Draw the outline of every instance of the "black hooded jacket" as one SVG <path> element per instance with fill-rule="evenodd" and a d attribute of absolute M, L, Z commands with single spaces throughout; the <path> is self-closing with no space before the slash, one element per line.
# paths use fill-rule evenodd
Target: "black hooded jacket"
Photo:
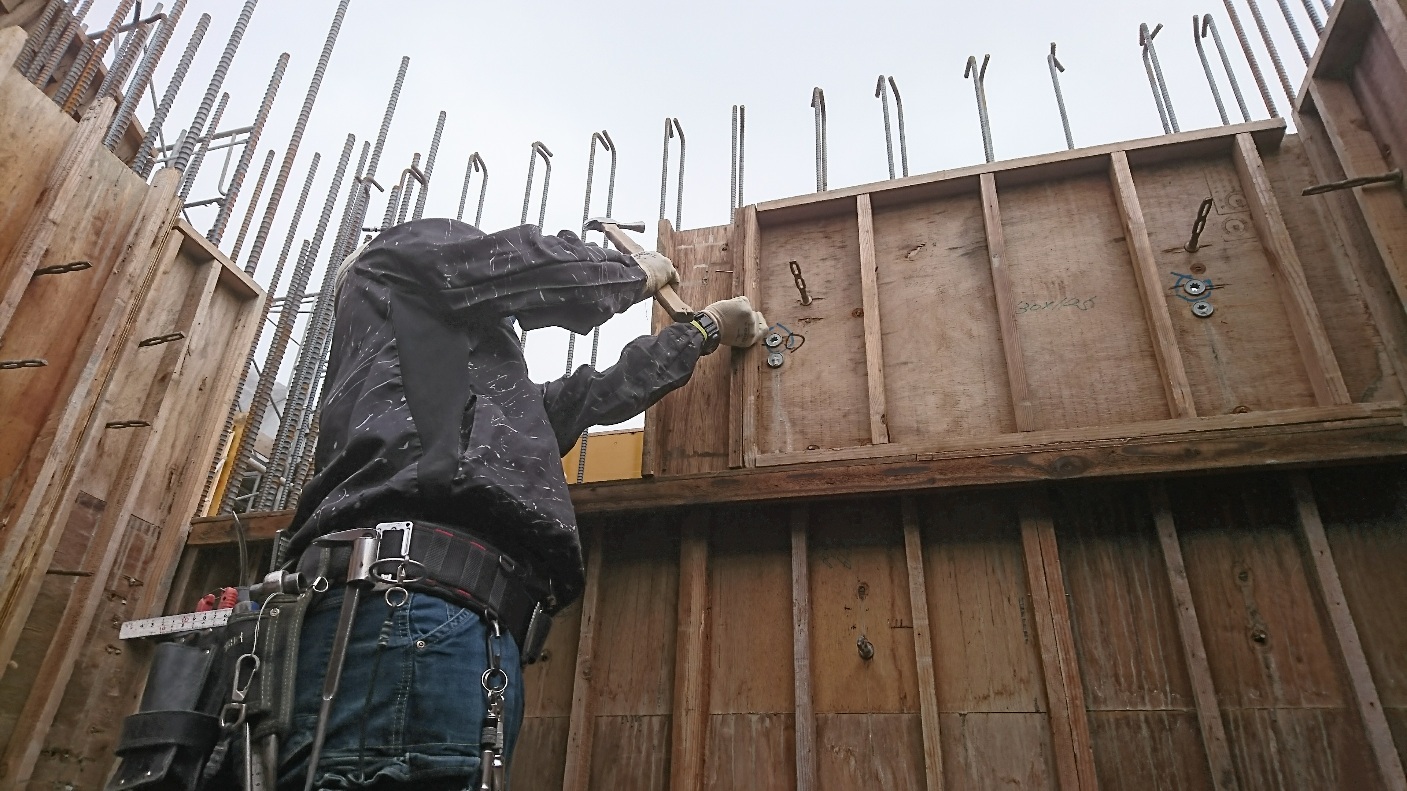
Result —
<path fill-rule="evenodd" d="M 560 605 L 574 601 L 584 584 L 580 543 L 561 462 L 585 428 L 627 420 L 689 380 L 704 344 L 703 333 L 688 323 L 677 323 L 627 344 L 617 364 L 601 372 L 584 365 L 565 378 L 541 385 L 530 381 L 513 321 L 530 330 L 554 325 L 584 334 L 640 300 L 647 276 L 630 256 L 586 243 L 570 232 L 547 237 L 531 224 L 488 235 L 453 219 L 424 219 L 390 228 L 370 243 L 340 277 L 334 333 L 323 396 L 314 477 L 302 493 L 292 525 L 295 557 L 319 535 L 384 521 L 422 519 L 455 526 L 494 545 L 550 580 Z"/>

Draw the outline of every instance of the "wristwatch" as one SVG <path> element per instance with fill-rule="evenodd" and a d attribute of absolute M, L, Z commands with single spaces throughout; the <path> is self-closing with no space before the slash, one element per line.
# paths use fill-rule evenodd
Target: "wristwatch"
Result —
<path fill-rule="evenodd" d="M 701 357 L 710 354 L 718 348 L 720 341 L 720 329 L 712 317 L 703 312 L 695 312 L 690 324 L 694 327 L 704 336 L 705 340 L 701 352 Z"/>

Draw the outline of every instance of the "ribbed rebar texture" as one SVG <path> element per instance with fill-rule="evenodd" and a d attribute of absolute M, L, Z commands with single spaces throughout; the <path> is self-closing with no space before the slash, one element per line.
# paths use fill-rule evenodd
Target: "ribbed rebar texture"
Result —
<path fill-rule="evenodd" d="M 819 87 L 814 87 L 811 102 L 814 114 L 815 128 L 816 184 L 816 192 L 824 192 L 828 186 L 828 154 L 826 109 L 824 91 Z"/>
<path fill-rule="evenodd" d="M 890 89 L 895 101 L 896 117 L 900 142 L 900 156 L 901 172 L 904 177 L 909 177 L 909 165 L 907 151 L 907 141 L 903 101 L 896 82 L 890 75 L 887 80 Z"/>
<path fill-rule="evenodd" d="M 248 468 L 278 372 L 266 368 L 259 377 L 246 419 L 246 428 L 231 453 L 231 474 L 221 502 L 220 512 L 232 512 L 239 482 Z M 320 154 L 315 153 L 288 229 L 285 244 L 269 282 L 268 293 L 275 293 L 301 223 L 302 215 L 320 163 Z M 236 394 L 243 393 L 249 375 L 253 370 L 264 327 L 270 312 L 272 299 L 264 303 L 243 368 Z M 237 398 L 227 416 L 226 430 L 232 432 L 234 419 L 238 409 Z M 271 217 L 266 213 L 264 221 L 269 222 Z"/>
<path fill-rule="evenodd" d="M 259 0 L 246 0 L 221 56 L 203 99 L 188 129 L 189 134 L 180 144 L 171 160 L 171 166 L 184 172 L 193 153 L 196 140 L 203 135 L 212 108 L 220 92 L 257 6 Z"/>
<path fill-rule="evenodd" d="M 881 100 L 889 180 L 896 178 L 896 172 L 891 121 L 889 106 L 889 95 L 884 75 L 880 74 L 877 80 L 874 97 Z"/>
<path fill-rule="evenodd" d="M 151 31 L 160 23 L 156 21 L 138 25 L 123 41 L 112 68 L 108 71 L 100 85 L 96 97 L 110 96 L 121 105 L 123 99 L 122 86 L 136 64 L 143 51 Z M 161 6 L 157 5 L 157 14 L 160 15 Z"/>
<path fill-rule="evenodd" d="M 1060 82 L 1059 75 L 1065 70 L 1063 64 L 1058 60 L 1056 52 L 1057 44 L 1052 42 L 1047 60 L 1067 145 L 1067 149 L 1073 150 L 1075 146 Z"/>
<path fill-rule="evenodd" d="M 677 117 L 665 119 L 662 160 L 660 199 L 660 219 L 665 219 L 667 212 L 667 194 L 670 139 L 679 138 L 679 160 L 676 199 L 676 213 L 675 226 L 677 230 L 682 224 L 682 212 L 686 149 L 686 141 L 682 127 Z"/>
<path fill-rule="evenodd" d="M 1246 0 L 1273 66 L 1278 78 L 1290 104 L 1293 108 L 1295 98 L 1294 91 L 1283 63 L 1263 15 L 1256 0 Z"/>
<path fill-rule="evenodd" d="M 1203 19 L 1194 14 L 1192 19 L 1193 25 L 1194 42 L 1201 64 L 1221 120 L 1222 124 L 1226 125 L 1230 123 L 1218 86 L 1203 44 L 1205 26 Z M 1210 15 L 1206 15 L 1206 19 L 1210 20 Z"/>
<path fill-rule="evenodd" d="M 147 89 L 185 10 L 188 0 L 175 0 L 171 9 L 157 27 L 150 44 L 128 86 L 104 140 L 104 146 L 110 150 L 114 149 L 125 133 L 133 118 L 143 94 Z"/>
<path fill-rule="evenodd" d="M 146 133 L 132 164 L 133 171 L 143 178 L 148 178 L 151 174 L 156 145 L 166 119 L 174 103 L 211 23 L 211 17 L 208 13 L 201 16 L 197 24 L 147 129 Z"/>
<path fill-rule="evenodd" d="M 616 147 L 607 130 L 602 130 L 599 134 L 603 144 L 611 154 L 611 162 L 608 180 L 605 216 L 612 218 L 618 159 L 618 153 Z M 577 483 L 581 483 L 584 479 L 590 433 L 589 428 L 581 434 L 578 462 Z M 597 365 L 600 345 L 601 327 L 597 326 L 592 331 L 592 348 L 588 366 L 594 369 Z M 609 240 L 604 240 L 603 247 L 609 247 Z M 591 200 L 588 196 L 587 204 L 588 208 Z"/>
<path fill-rule="evenodd" d="M 396 215 L 400 205 L 404 179 L 404 174 L 402 174 L 402 183 L 399 183 L 392 188 L 389 194 L 386 208 L 380 228 L 383 230 L 390 228 L 395 224 Z"/>
<path fill-rule="evenodd" d="M 481 221 L 488 182 L 488 170 L 479 152 L 474 152 L 470 157 L 467 164 L 460 202 L 456 218 L 462 222 L 466 206 L 469 188 L 473 173 L 478 172 L 483 173 L 476 216 L 473 224 L 477 227 Z"/>
<path fill-rule="evenodd" d="M 29 32 L 20 54 L 14 63 L 14 67 L 22 73 L 27 74 L 31 64 L 40 50 L 61 10 L 66 6 L 63 0 L 50 0 L 33 28 Z"/>
<path fill-rule="evenodd" d="M 222 200 L 219 212 L 206 237 L 218 247 L 238 200 L 239 194 L 260 141 L 265 126 L 278 92 L 290 58 L 289 52 L 281 54 L 271 77 L 264 96 L 233 174 L 227 191 Z"/>
<path fill-rule="evenodd" d="M 1307 45 L 1287 0 L 1277 0 L 1279 6 L 1293 39 L 1302 55 L 1303 60 L 1307 65 L 1312 57 L 1312 51 Z"/>
<path fill-rule="evenodd" d="M 1204 18 L 1203 30 L 1210 33 L 1216 47 L 1230 86 L 1244 121 L 1249 122 L 1251 117 L 1244 95 L 1240 88 L 1227 51 L 1220 36 L 1214 18 L 1208 13 Z"/>
<path fill-rule="evenodd" d="M 399 69 L 383 119 L 367 170 L 366 178 L 375 179 L 385 144 L 397 107 L 399 98 L 404 84 L 411 59 L 407 56 L 402 58 Z"/>
<path fill-rule="evenodd" d="M 1142 25 L 1141 36 L 1143 40 L 1145 58 L 1151 62 L 1153 74 L 1156 78 L 1156 89 L 1161 98 L 1167 120 L 1170 125 L 1172 133 L 1180 132 L 1180 128 L 1170 96 L 1165 77 L 1161 67 L 1154 40 L 1163 25 L 1159 24 L 1148 34 L 1146 25 Z"/>
<path fill-rule="evenodd" d="M 412 195 L 416 184 L 420 183 L 422 192 L 426 185 L 420 181 L 416 174 L 420 172 L 421 154 L 417 152 L 413 156 L 411 166 L 402 176 L 400 202 L 395 223 L 400 224 L 405 222 L 409 213 Z"/>
<path fill-rule="evenodd" d="M 984 57 L 979 69 L 975 56 L 970 56 L 966 64 L 964 76 L 973 80 L 975 94 L 979 115 L 979 122 L 984 146 L 985 162 L 994 162 L 994 152 L 985 91 L 985 74 L 990 58 L 989 54 Z"/>
<path fill-rule="evenodd" d="M 76 61 L 59 93 L 55 95 L 55 101 L 60 103 L 65 114 L 73 113 L 84 96 L 108 49 L 117 35 L 117 31 L 137 0 L 120 0 L 119 4 L 102 35 L 91 47 L 84 47 L 87 54 L 86 61 L 82 56 Z M 82 61 L 81 71 L 79 65 Z"/>
<path fill-rule="evenodd" d="M 280 314 L 273 342 L 263 370 L 276 373 L 281 366 L 298 314 L 298 308 L 309 281 L 313 265 L 318 255 L 340 192 L 345 174 L 355 147 L 355 135 L 348 134 L 312 239 L 304 260 L 300 260 L 292 276 L 283 310 Z M 305 393 L 312 383 L 302 381 L 295 362 L 294 378 L 290 381 L 289 397 L 285 401 L 283 417 L 267 467 L 267 471 L 254 503 L 258 511 L 273 508 L 281 492 L 290 482 L 291 472 L 289 465 L 302 405 L 293 406 L 293 390 Z M 276 376 L 263 377 L 272 381 Z M 300 401 L 307 396 L 300 394 Z"/>
<path fill-rule="evenodd" d="M 1310 19 L 1316 34 L 1323 34 L 1324 25 L 1312 0 L 1302 0 L 1302 3 Z"/>
<path fill-rule="evenodd" d="M 271 149 L 266 152 L 266 157 L 259 176 L 256 182 L 249 206 L 245 213 L 241 226 L 230 255 L 231 262 L 236 264 L 257 209 L 268 176 L 271 170 L 276 154 L 275 150 Z"/>
<path fill-rule="evenodd" d="M 1224 7 L 1232 24 L 1233 28 L 1268 112 L 1272 118 L 1280 117 L 1278 110 L 1273 99 L 1267 82 L 1255 56 L 1245 29 L 1235 8 L 1233 0 L 1223 0 Z"/>
<path fill-rule="evenodd" d="M 93 0 L 83 0 L 71 16 L 63 16 L 63 24 L 57 25 L 51 33 L 51 40 L 47 41 L 35 61 L 36 69 L 30 80 L 43 91 L 61 63 L 72 42 L 73 37 L 82 31 L 82 23 L 93 4 Z"/>
<path fill-rule="evenodd" d="M 527 224 L 528 213 L 537 159 L 540 155 L 544 162 L 544 171 L 543 184 L 539 208 L 538 228 L 544 224 L 546 208 L 552 169 L 552 152 L 540 141 L 534 141 L 531 147 L 529 167 L 527 177 L 522 214 L 520 224 Z M 525 349 L 528 330 L 520 328 L 520 349 Z"/>
<path fill-rule="evenodd" d="M 412 218 L 417 220 L 423 217 L 440 145 L 448 114 L 442 110 L 439 114 L 436 127 L 423 171 L 426 180 L 419 192 Z"/>
<path fill-rule="evenodd" d="M 211 117 L 208 133 L 204 136 L 185 170 L 179 193 L 183 202 L 187 202 L 196 180 L 215 136 L 217 134 L 230 98 L 229 92 L 223 93 L 214 113 Z"/>

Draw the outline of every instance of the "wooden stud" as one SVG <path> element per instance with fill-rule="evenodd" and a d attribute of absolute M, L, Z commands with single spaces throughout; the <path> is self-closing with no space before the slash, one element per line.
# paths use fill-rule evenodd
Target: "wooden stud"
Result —
<path fill-rule="evenodd" d="M 21 53 L 27 38 L 26 31 L 17 26 L 0 28 L 0 69 L 9 70 Z"/>
<path fill-rule="evenodd" d="M 861 272 L 862 300 L 871 441 L 875 445 L 886 444 L 890 441 L 886 418 L 886 400 L 877 266 L 873 220 L 870 196 L 865 194 L 857 197 L 858 231 Z"/>
<path fill-rule="evenodd" d="M 641 478 L 650 478 L 657 474 L 661 431 L 657 408 L 649 408 L 644 415 L 644 429 L 641 466 Z M 673 227 L 669 220 L 662 218 L 658 221 L 657 240 L 657 251 L 673 261 L 676 257 L 676 248 Z M 651 333 L 659 333 L 671 320 L 657 303 L 651 307 Z"/>
<path fill-rule="evenodd" d="M 929 616 L 920 528 L 916 501 L 911 497 L 903 497 L 901 504 L 912 616 L 917 678 L 920 697 L 920 708 L 923 737 L 926 786 L 927 791 L 941 791 L 944 786 L 936 674 Z"/>
<path fill-rule="evenodd" d="M 35 271 L 39 266 L 61 222 L 80 191 L 89 184 L 87 165 L 97 151 L 115 110 L 115 104 L 111 98 L 103 98 L 89 107 L 61 154 L 41 198 L 10 257 L 0 269 L 0 338 L 3 338 Z"/>
<path fill-rule="evenodd" d="M 1002 344 L 1005 355 L 1017 431 L 1033 431 L 1036 427 L 1036 416 L 1025 369 L 1025 361 L 1016 320 L 1013 285 L 1005 261 L 1005 244 L 995 180 L 993 173 L 983 173 L 980 178 L 986 236 Z"/>
<path fill-rule="evenodd" d="M 1073 632 L 1048 497 L 1042 488 L 1027 492 L 1020 500 L 1020 521 L 1024 554 L 1048 699 L 1052 739 L 1060 787 L 1066 791 L 1097 788 L 1092 748 L 1082 683 L 1075 651 Z"/>
<path fill-rule="evenodd" d="M 757 349 L 735 349 L 731 351 L 732 357 L 730 396 L 729 467 L 735 469 L 754 466 L 757 457 L 756 434 L 758 371 L 759 361 Z M 749 205 L 738 210 L 735 228 L 741 226 L 742 244 L 733 243 L 733 262 L 735 291 L 749 298 L 755 309 L 762 310 L 760 302 L 760 233 L 756 205 Z"/>
<path fill-rule="evenodd" d="M 707 510 L 697 508 L 686 515 L 683 522 L 680 555 L 679 593 L 670 766 L 672 791 L 699 791 L 703 788 L 709 712 L 709 692 L 711 661 L 709 625 L 709 519 Z"/>
<path fill-rule="evenodd" d="M 812 691 L 810 632 L 811 628 L 811 610 L 807 529 L 809 519 L 806 505 L 796 505 L 790 510 L 790 520 L 792 555 L 792 584 L 794 632 L 795 748 L 797 791 L 816 791 L 819 787 L 817 771 L 816 728 Z"/>
<path fill-rule="evenodd" d="M 1236 777 L 1212 678 L 1202 634 L 1192 596 L 1177 531 L 1164 483 L 1158 482 L 1149 485 L 1149 496 L 1176 612 L 1176 617 L 1193 692 L 1199 725 L 1214 787 L 1220 791 L 1233 791 L 1239 787 Z"/>
<path fill-rule="evenodd" d="M 1332 628 L 1333 643 L 1337 647 L 1345 667 L 1358 715 L 1361 720 L 1384 787 L 1392 791 L 1407 791 L 1407 778 L 1384 713 L 1380 698 L 1343 590 L 1338 571 L 1329 546 L 1311 483 L 1305 473 L 1298 472 L 1289 475 L 1302 535 L 1306 547 L 1314 581 Z"/>
<path fill-rule="evenodd" d="M 1117 150 L 1111 156 L 1111 178 L 1136 277 L 1171 414 L 1173 418 L 1196 417 L 1196 410 L 1192 392 L 1164 295 L 1160 286 L 1161 278 L 1126 153 Z"/>
<path fill-rule="evenodd" d="M 581 622 L 568 731 L 563 787 L 564 791 L 587 791 L 590 779 L 593 740 L 595 725 L 592 679 L 594 664 L 594 646 L 597 628 L 604 540 L 603 530 L 597 527 L 592 534 L 586 560 L 586 578 L 582 597 Z"/>
<path fill-rule="evenodd" d="M 1273 190 L 1253 138 L 1245 133 L 1236 135 L 1233 157 L 1254 225 L 1277 281 L 1293 333 L 1318 404 L 1324 406 L 1352 403 L 1351 399 L 1293 243 L 1280 212 Z"/>

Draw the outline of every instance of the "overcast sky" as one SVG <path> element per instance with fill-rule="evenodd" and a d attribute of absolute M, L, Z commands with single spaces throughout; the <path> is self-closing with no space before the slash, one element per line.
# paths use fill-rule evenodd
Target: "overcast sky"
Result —
<path fill-rule="evenodd" d="M 606 128 L 620 149 L 615 215 L 650 222 L 642 242 L 651 247 L 659 197 L 663 118 L 679 117 L 688 141 L 683 223 L 687 229 L 728 222 L 731 106 L 747 105 L 747 203 L 815 191 L 812 87 L 824 88 L 829 116 L 829 184 L 834 188 L 887 178 L 882 112 L 874 91 L 877 74 L 893 75 L 904 98 L 911 174 L 974 164 L 984 159 L 972 84 L 962 76 L 968 55 L 992 54 L 986 84 L 997 160 L 1063 150 L 1065 144 L 1046 62 L 1051 41 L 1058 42 L 1064 90 L 1077 147 L 1155 135 L 1162 131 L 1140 57 L 1138 25 L 1167 25 L 1156 40 L 1178 120 L 1184 131 L 1220 124 L 1193 42 L 1192 16 L 1210 11 L 1220 28 L 1254 119 L 1268 117 L 1222 4 L 1209 0 L 1097 0 L 1080 3 L 992 0 L 976 3 L 722 0 L 688 3 L 625 1 L 476 3 L 465 0 L 353 0 L 257 278 L 267 286 L 313 152 L 324 160 L 292 252 L 313 230 L 346 134 L 373 141 L 402 55 L 413 59 L 378 177 L 388 189 L 415 152 L 427 152 L 438 112 L 449 113 L 426 216 L 455 216 L 467 157 L 478 150 L 491 171 L 483 225 L 489 231 L 519 223 L 531 142 L 539 139 L 555 153 L 545 230 L 579 229 L 590 134 Z M 232 96 L 222 129 L 250 123 L 280 52 L 292 60 L 243 195 L 249 195 L 265 150 L 276 149 L 280 163 L 338 0 L 262 0 L 224 86 Z M 171 139 L 193 117 L 243 1 L 191 0 L 155 84 L 162 91 L 201 12 L 213 15 L 212 26 L 165 130 Z M 534 333 L 527 352 L 533 376 L 541 381 L 563 374 L 567 333 L 552 328 Z M 1259 1 L 1295 88 L 1303 77 L 1303 63 L 1277 3 Z M 639 307 L 606 325 L 600 366 L 613 362 L 623 342 L 648 330 L 647 312 Z M 1235 0 L 1282 114 L 1288 106 L 1244 0 Z M 221 162 L 211 155 L 193 199 L 213 196 Z M 104 24 L 118 0 L 98 0 L 89 18 L 90 29 Z M 1312 49 L 1315 35 L 1301 0 L 1288 1 Z M 599 167 L 595 215 L 604 212 L 604 174 Z M 197 229 L 208 229 L 213 211 L 191 211 Z M 330 239 L 323 248 L 311 288 L 315 289 L 329 253 Z M 379 223 L 385 196 L 375 197 L 368 222 Z M 1234 122 L 1240 117 L 1224 81 L 1221 88 Z M 1306 0 L 1324 17 L 1322 0 Z"/>

